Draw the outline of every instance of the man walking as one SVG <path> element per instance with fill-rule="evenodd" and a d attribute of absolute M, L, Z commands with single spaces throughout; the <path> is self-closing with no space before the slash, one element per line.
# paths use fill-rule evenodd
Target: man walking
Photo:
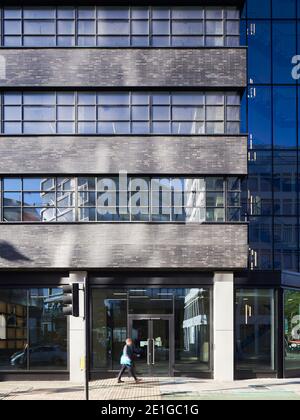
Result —
<path fill-rule="evenodd" d="M 118 383 L 123 383 L 122 378 L 123 375 L 128 368 L 128 370 L 131 377 L 135 380 L 135 384 L 136 383 L 142 382 L 136 376 L 134 365 L 134 356 L 135 352 L 133 340 L 131 338 L 127 338 L 126 343 L 124 347 L 123 352 L 121 359 L 121 366 L 122 366 L 118 376 Z"/>

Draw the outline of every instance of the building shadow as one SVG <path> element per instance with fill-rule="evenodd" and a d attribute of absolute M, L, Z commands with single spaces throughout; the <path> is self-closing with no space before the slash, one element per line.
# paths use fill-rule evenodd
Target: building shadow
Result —
<path fill-rule="evenodd" d="M 9 242 L 5 241 L 0 241 L 0 258 L 4 259 L 8 261 L 30 261 L 32 260 L 20 252 L 12 245 Z"/>

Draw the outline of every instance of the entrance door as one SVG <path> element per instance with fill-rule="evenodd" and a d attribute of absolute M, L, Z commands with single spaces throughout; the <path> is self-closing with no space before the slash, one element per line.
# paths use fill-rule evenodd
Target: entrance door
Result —
<path fill-rule="evenodd" d="M 137 373 L 138 375 L 163 376 L 172 376 L 173 354 L 172 336 L 171 331 L 172 317 L 164 316 L 160 317 L 148 316 L 140 316 L 130 317 L 129 322 L 129 328 L 130 336 L 133 338 L 138 354 L 135 361 Z"/>

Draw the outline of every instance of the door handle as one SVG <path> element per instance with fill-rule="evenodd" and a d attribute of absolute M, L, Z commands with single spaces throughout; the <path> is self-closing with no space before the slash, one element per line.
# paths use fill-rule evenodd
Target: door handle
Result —
<path fill-rule="evenodd" d="M 151 365 L 151 360 L 150 345 L 150 341 L 152 340 L 148 339 L 147 342 L 147 365 Z"/>
<path fill-rule="evenodd" d="M 152 343 L 153 341 L 153 347 L 152 360 L 152 364 L 155 365 L 155 341 L 153 338 Z"/>

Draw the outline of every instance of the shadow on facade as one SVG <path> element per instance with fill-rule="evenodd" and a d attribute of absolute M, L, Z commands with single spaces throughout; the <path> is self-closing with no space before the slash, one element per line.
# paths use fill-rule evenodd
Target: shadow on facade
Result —
<path fill-rule="evenodd" d="M 26 257 L 25 255 L 21 253 L 12 245 L 6 241 L 0 241 L 0 258 L 10 261 L 31 261 L 30 258 Z"/>

